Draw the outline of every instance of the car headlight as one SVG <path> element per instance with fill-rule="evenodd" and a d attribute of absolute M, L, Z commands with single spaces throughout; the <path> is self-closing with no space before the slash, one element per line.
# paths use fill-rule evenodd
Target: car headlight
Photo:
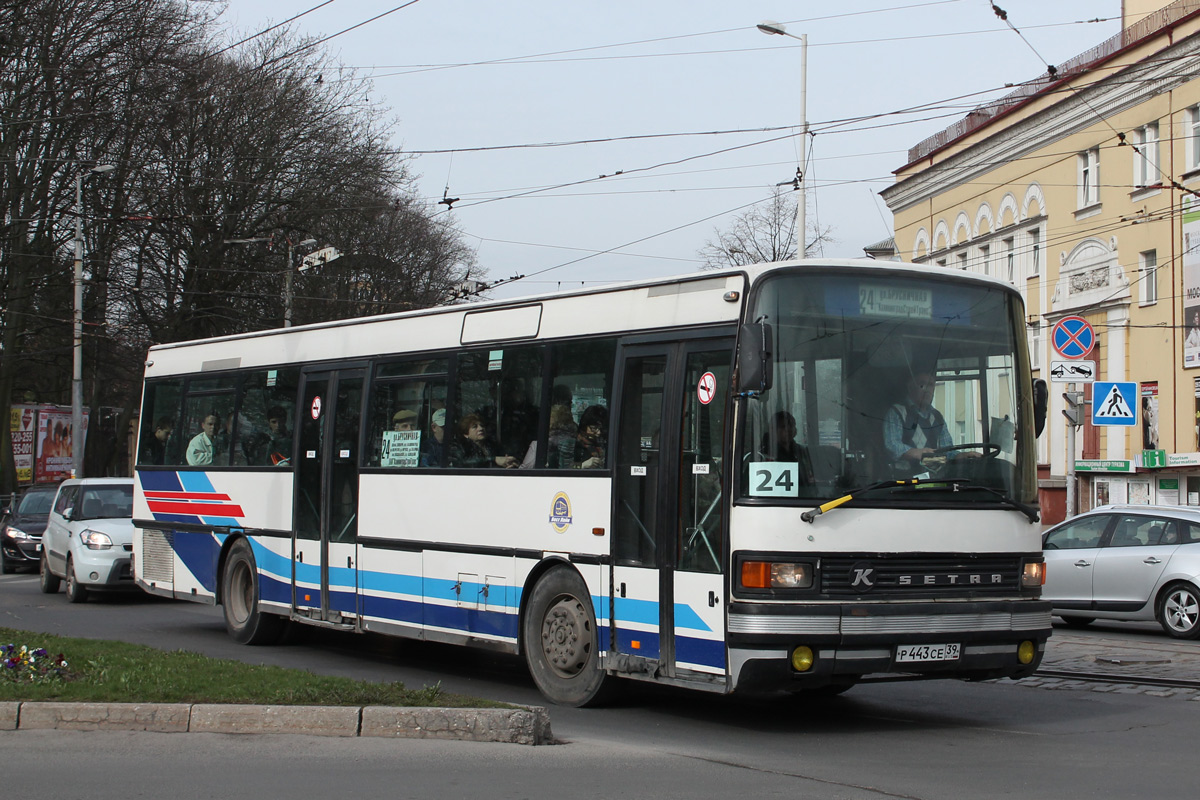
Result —
<path fill-rule="evenodd" d="M 813 587 L 813 564 L 803 562 L 784 562 L 748 560 L 741 563 L 741 583 L 744 588 L 755 589 L 806 589 Z"/>
<path fill-rule="evenodd" d="M 88 529 L 84 531 L 80 534 L 80 542 L 85 545 L 90 549 L 97 550 L 103 550 L 110 549 L 113 545 L 111 538 L 105 533 Z"/>
<path fill-rule="evenodd" d="M 5 531 L 5 535 L 9 538 L 15 540 L 28 540 L 34 538 L 19 528 L 9 526 Z"/>

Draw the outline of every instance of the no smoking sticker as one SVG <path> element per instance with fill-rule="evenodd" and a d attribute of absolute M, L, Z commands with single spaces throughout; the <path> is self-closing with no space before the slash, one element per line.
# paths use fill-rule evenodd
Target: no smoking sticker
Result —
<path fill-rule="evenodd" d="M 711 403 L 715 396 L 716 388 L 716 380 L 715 375 L 711 372 L 706 372 L 700 378 L 697 385 L 697 396 L 701 405 L 707 405 Z"/>

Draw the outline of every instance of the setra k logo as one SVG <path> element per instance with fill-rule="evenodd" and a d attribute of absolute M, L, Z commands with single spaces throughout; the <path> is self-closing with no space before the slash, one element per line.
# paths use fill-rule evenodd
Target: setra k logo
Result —
<path fill-rule="evenodd" d="M 871 589 L 875 586 L 874 569 L 866 565 L 856 565 L 851 568 L 852 579 L 850 584 L 852 588 L 859 587 L 867 589 Z"/>

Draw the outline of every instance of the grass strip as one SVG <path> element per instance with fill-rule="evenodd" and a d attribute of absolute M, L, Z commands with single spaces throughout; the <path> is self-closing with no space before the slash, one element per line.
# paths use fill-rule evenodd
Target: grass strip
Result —
<path fill-rule="evenodd" d="M 43 647 L 48 655 L 29 668 L 28 662 L 14 666 L 0 660 L 0 701 L 211 703 L 289 705 L 448 707 L 455 708 L 506 707 L 510 705 L 446 692 L 438 684 L 410 690 L 401 681 L 382 683 L 319 675 L 300 669 L 247 664 L 179 650 L 170 652 L 123 642 L 63 637 L 0 627 L 0 646 L 13 644 L 18 652 L 23 645 L 30 652 Z M 61 677 L 33 674 L 61 658 L 66 664 Z"/>

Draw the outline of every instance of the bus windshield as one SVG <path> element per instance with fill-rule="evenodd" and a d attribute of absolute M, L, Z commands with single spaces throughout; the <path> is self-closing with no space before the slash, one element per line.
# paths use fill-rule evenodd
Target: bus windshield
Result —
<path fill-rule="evenodd" d="M 997 494 L 1021 503 L 1036 503 L 1036 456 L 1032 421 L 1031 380 L 1019 297 L 1003 288 L 948 277 L 887 274 L 871 271 L 815 272 L 811 269 L 768 278 L 753 297 L 750 320 L 768 325 L 771 387 L 746 399 L 740 434 L 741 497 L 813 505 L 883 481 L 917 477 L 922 485 L 876 489 L 863 499 L 891 505 L 915 502 L 955 505 L 994 502 Z"/>

